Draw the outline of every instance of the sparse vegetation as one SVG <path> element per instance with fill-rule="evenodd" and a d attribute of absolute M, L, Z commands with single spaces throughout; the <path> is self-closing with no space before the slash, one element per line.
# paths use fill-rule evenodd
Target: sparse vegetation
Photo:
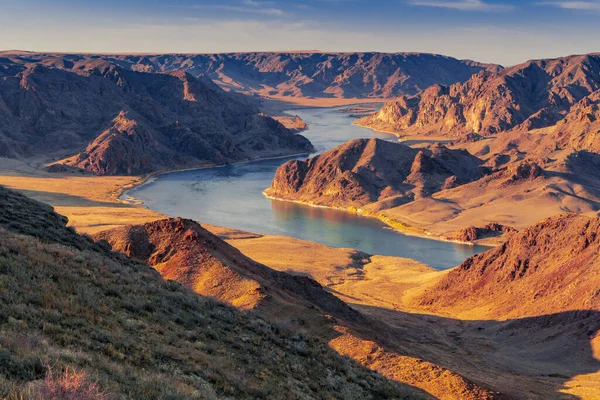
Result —
<path fill-rule="evenodd" d="M 41 240 L 0 228 L 0 399 L 35 399 L 39 398 L 74 399 L 141 398 L 150 399 L 275 398 L 340 398 L 375 399 L 408 397 L 399 386 L 337 354 L 321 341 L 284 331 L 251 312 L 243 312 L 192 293 L 175 282 L 163 280 L 154 269 L 109 252 L 67 230 L 55 232 L 61 243 L 52 243 L 52 237 L 42 236 Z M 18 199 L 28 211 L 29 217 L 17 222 L 26 225 L 48 211 L 25 198 L 5 196 L 4 202 Z M 79 248 L 68 245 L 70 235 Z M 21 226 L 17 230 L 22 232 L 35 227 Z"/>

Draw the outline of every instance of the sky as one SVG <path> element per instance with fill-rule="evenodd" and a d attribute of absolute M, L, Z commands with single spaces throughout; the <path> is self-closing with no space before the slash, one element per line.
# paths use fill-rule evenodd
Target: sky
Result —
<path fill-rule="evenodd" d="M 307 0 L 301 1 L 273 0 L 0 0 L 0 50 L 22 50 L 56 52 L 147 53 L 197 53 L 298 50 L 318 50 L 332 52 L 367 51 L 392 52 L 426 52 L 511 66 L 531 59 L 546 58 L 600 51 L 600 0 L 506 0 Z"/>

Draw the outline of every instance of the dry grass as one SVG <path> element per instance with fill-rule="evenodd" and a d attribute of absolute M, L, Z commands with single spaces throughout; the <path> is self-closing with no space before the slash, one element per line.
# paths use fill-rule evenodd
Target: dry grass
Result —
<path fill-rule="evenodd" d="M 69 218 L 69 225 L 82 232 L 93 233 L 120 226 L 143 223 L 162 218 L 160 214 L 137 205 L 125 204 L 119 201 L 118 197 L 123 189 L 139 183 L 141 178 L 126 176 L 100 177 L 89 175 L 67 174 L 49 174 L 37 169 L 27 169 L 24 164 L 14 160 L 0 159 L 0 184 L 19 191 L 36 200 L 52 205 L 57 211 Z"/>
<path fill-rule="evenodd" d="M 68 229 L 59 230 L 60 216 L 52 215 L 48 208 L 9 192 L 2 200 L 2 217 L 15 215 L 15 221 L 2 219 L 0 233 L 0 398 L 25 399 L 37 390 L 94 394 L 111 393 L 117 398 L 177 399 L 236 398 L 357 398 L 403 398 L 406 394 L 397 385 L 337 354 L 322 341 L 285 331 L 250 312 L 242 312 L 218 302 L 196 295 L 175 282 L 163 280 L 154 269 L 131 261 L 124 256 L 110 253 Z M 45 365 L 52 365 L 57 374 L 48 377 Z M 21 207 L 25 210 L 19 216 L 11 212 Z M 68 382 L 81 382 L 79 389 Z M 46 219 L 46 226 L 36 226 Z"/>

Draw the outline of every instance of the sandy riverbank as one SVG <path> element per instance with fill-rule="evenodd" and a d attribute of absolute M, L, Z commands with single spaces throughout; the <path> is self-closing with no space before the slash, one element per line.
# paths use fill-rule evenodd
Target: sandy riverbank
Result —
<path fill-rule="evenodd" d="M 404 235 L 419 237 L 432 240 L 467 245 L 479 245 L 493 247 L 500 243 L 484 239 L 472 242 L 464 241 L 452 240 L 445 238 L 440 234 L 433 233 L 421 228 L 412 226 L 386 216 L 382 214 L 361 209 L 326 206 L 303 201 L 280 198 L 263 193 L 264 196 L 269 199 L 284 202 L 295 203 L 316 208 L 322 208 L 342 211 L 366 217 L 377 219 L 384 223 L 390 228 Z"/>

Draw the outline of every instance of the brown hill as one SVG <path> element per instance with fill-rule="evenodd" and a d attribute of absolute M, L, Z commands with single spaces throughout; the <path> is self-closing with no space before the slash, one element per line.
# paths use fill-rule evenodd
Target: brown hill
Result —
<path fill-rule="evenodd" d="M 508 241 L 494 249 L 468 259 L 460 266 L 450 272 L 438 283 L 414 301 L 426 309 L 473 318 L 496 318 L 503 319 L 534 316 L 577 310 L 600 310 L 600 290 L 599 281 L 600 219 L 569 214 L 546 219 L 535 225 L 513 234 Z"/>
<path fill-rule="evenodd" d="M 600 89 L 600 54 L 590 54 L 551 59 L 530 61 L 498 72 L 481 71 L 464 83 L 457 83 L 450 86 L 433 85 L 422 93 L 412 97 L 405 96 L 386 104 L 377 114 L 361 119 L 358 123 L 364 126 L 393 131 L 403 135 L 410 134 L 444 134 L 453 137 L 463 137 L 468 134 L 476 134 L 486 136 L 513 129 L 526 130 L 551 126 L 564 119 L 571 108 L 581 102 L 588 104 L 584 99 Z"/>
<path fill-rule="evenodd" d="M 468 80 L 473 74 L 483 70 L 497 71 L 502 68 L 496 65 L 482 64 L 468 60 L 460 60 L 440 55 L 416 53 L 330 53 L 308 52 L 268 52 L 212 54 L 116 55 L 62 54 L 22 53 L 3 53 L 16 64 L 34 61 L 63 69 L 75 63 L 93 59 L 102 59 L 129 70 L 147 72 L 185 71 L 194 76 L 205 75 L 227 88 L 240 91 L 268 96 L 342 98 L 364 98 L 369 97 L 388 98 L 404 94 L 414 94 L 434 84 L 448 85 Z"/>
<path fill-rule="evenodd" d="M 244 256 L 241 252 L 206 230 L 194 221 L 178 218 L 171 218 L 134 226 L 129 226 L 102 232 L 93 237 L 98 240 L 109 244 L 112 250 L 124 253 L 134 259 L 154 267 L 166 279 L 175 280 L 204 296 L 212 297 L 241 309 L 258 309 L 276 319 L 300 319 L 307 314 L 305 310 L 318 308 L 323 311 L 318 315 L 330 314 L 349 321 L 361 320 L 361 316 L 336 297 L 326 291 L 315 281 L 309 278 L 275 271 Z M 301 324 L 311 323 L 303 320 Z M 319 319 L 318 324 L 325 323 Z"/>
<path fill-rule="evenodd" d="M 160 169 L 224 163 L 252 158 L 309 152 L 313 150 L 308 140 L 287 130 L 278 122 L 261 114 L 252 101 L 242 95 L 225 92 L 207 78 L 195 78 L 183 72 L 155 73 L 144 73 L 127 70 L 105 61 L 97 59 L 64 62 L 59 65 L 46 66 L 47 62 L 24 59 L 19 64 L 8 58 L 1 58 L 0 63 L 6 66 L 0 85 L 0 150 L 4 156 L 54 155 L 77 154 L 65 161 L 69 165 L 100 174 L 139 174 Z"/>
<path fill-rule="evenodd" d="M 319 340 L 285 330 L 269 323 L 253 312 L 243 312 L 193 293 L 175 282 L 164 280 L 154 269 L 107 250 L 67 228 L 64 217 L 54 214 L 49 207 L 1 188 L 0 232 L 0 393 L 1 398 L 71 398 L 75 399 L 176 398 L 194 399 L 241 398 L 368 398 L 423 398 L 418 392 L 400 386 L 337 355 Z"/>
<path fill-rule="evenodd" d="M 484 175 L 485 170 L 480 167 L 482 161 L 463 150 L 451 150 L 441 145 L 436 145 L 429 149 L 414 149 L 405 145 L 376 139 L 356 139 L 339 146 L 334 149 L 304 161 L 289 161 L 278 168 L 272 184 L 264 193 L 268 196 L 288 200 L 300 201 L 311 204 L 347 208 L 357 208 L 373 203 L 378 203 L 381 208 L 389 208 L 412 201 L 416 198 L 426 197 L 438 191 L 478 179 Z"/>

